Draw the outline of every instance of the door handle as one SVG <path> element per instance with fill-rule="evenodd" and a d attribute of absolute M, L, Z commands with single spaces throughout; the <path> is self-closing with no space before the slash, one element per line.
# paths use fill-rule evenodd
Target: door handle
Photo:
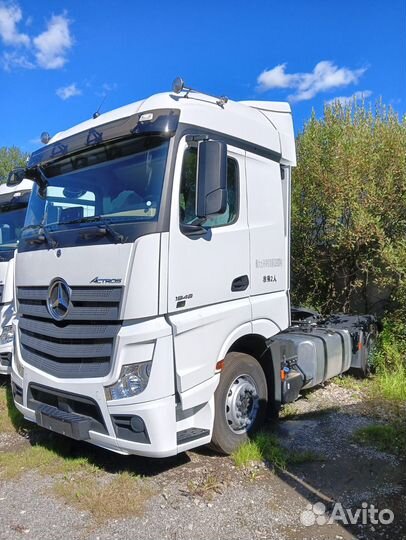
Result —
<path fill-rule="evenodd" d="M 243 275 L 238 277 L 233 280 L 231 287 L 231 291 L 234 292 L 238 292 L 243 291 L 247 289 L 249 285 L 249 279 L 247 275 Z"/>

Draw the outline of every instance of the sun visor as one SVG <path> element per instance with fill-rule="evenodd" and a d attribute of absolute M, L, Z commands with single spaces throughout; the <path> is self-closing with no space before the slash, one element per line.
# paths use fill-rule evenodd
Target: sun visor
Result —
<path fill-rule="evenodd" d="M 145 111 L 120 119 L 104 124 L 99 125 L 61 140 L 51 143 L 31 154 L 27 167 L 27 170 L 38 165 L 42 165 L 90 147 L 100 145 L 118 139 L 128 137 L 132 135 L 145 135 L 150 134 L 166 136 L 172 136 L 175 132 L 178 126 L 180 110 L 174 109 L 160 109 L 162 110 Z"/>

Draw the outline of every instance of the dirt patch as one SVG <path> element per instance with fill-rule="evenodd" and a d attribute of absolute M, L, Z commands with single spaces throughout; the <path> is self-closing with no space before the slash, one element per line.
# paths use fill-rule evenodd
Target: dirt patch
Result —
<path fill-rule="evenodd" d="M 139 517 L 144 514 L 145 507 L 153 492 L 151 485 L 127 473 L 107 476 L 99 474 L 93 475 L 85 474 L 74 475 L 58 480 L 53 486 L 54 493 L 68 504 L 77 508 L 81 511 L 88 512 L 97 525 L 113 519 L 118 519 Z"/>

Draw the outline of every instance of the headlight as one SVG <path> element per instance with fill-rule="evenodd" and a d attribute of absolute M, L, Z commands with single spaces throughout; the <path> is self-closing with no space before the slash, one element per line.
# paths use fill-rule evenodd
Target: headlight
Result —
<path fill-rule="evenodd" d="M 14 337 L 14 333 L 12 325 L 3 327 L 0 337 L 0 344 L 3 345 L 12 342 Z"/>
<path fill-rule="evenodd" d="M 142 363 L 125 365 L 122 368 L 118 381 L 114 384 L 105 388 L 106 400 L 115 400 L 134 396 L 139 394 L 144 391 L 147 386 L 149 380 L 151 369 L 152 361 Z"/>

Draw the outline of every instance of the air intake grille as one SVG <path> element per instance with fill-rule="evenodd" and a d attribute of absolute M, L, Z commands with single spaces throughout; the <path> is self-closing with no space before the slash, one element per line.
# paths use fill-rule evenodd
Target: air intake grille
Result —
<path fill-rule="evenodd" d="M 60 378 L 70 378 L 101 377 L 109 374 L 114 347 L 114 341 L 121 327 L 119 316 L 122 287 L 72 287 L 71 306 L 63 322 L 57 322 L 50 315 L 47 308 L 48 287 L 18 287 L 17 292 L 18 308 L 20 317 L 19 326 L 21 350 L 23 358 L 27 363 L 47 373 Z"/>

